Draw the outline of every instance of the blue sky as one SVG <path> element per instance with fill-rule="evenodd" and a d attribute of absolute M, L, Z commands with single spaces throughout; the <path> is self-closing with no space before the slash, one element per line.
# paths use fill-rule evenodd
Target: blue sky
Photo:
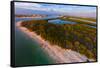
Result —
<path fill-rule="evenodd" d="M 92 13 L 93 16 L 96 15 L 96 7 L 82 6 L 68 5 L 61 5 L 51 4 L 47 4 L 33 3 L 27 3 L 23 2 L 25 3 L 21 2 L 16 2 L 15 4 L 15 8 L 19 8 L 24 9 L 34 10 L 45 11 L 52 12 L 56 12 L 66 14 L 70 14 L 74 15 L 72 14 L 76 15 L 74 14 L 78 15 L 76 14 L 82 15 L 80 14 L 85 15 L 83 14 L 87 15 L 87 14 L 91 15 Z M 18 9 L 16 9 L 16 10 L 17 10 Z"/>

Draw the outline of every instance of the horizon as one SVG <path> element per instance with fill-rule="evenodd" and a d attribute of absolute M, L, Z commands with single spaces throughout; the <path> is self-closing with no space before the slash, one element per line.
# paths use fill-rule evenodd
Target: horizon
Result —
<path fill-rule="evenodd" d="M 70 15 L 73 16 L 71 15 L 76 16 L 91 17 L 96 18 L 96 7 L 87 6 L 83 6 L 69 5 L 63 5 L 59 4 L 61 5 L 57 4 L 50 4 L 36 3 L 26 3 L 22 2 L 18 3 L 20 2 L 15 2 L 15 13 L 17 14 L 31 14 L 36 13 L 37 15 L 40 11 L 40 15 L 41 13 L 45 14 L 43 13 L 50 14 L 48 13 L 53 14 L 59 14 L 66 15 Z M 37 10 L 37 14 L 36 12 Z M 24 13 L 23 12 L 24 10 Z"/>

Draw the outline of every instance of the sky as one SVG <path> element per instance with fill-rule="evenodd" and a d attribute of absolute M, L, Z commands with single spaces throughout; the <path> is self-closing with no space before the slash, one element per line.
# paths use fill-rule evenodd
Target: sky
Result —
<path fill-rule="evenodd" d="M 19 12 L 21 12 L 23 11 L 20 11 L 21 9 L 25 9 L 29 10 L 33 11 L 31 10 L 36 11 L 34 10 L 38 11 L 51 12 L 59 13 L 64 14 L 70 15 L 74 15 L 87 16 L 91 16 L 96 17 L 96 7 L 85 6 L 81 6 L 69 5 L 62 5 L 54 4 L 50 4 L 36 3 L 31 3 L 19 2 L 15 2 L 15 8 L 17 13 L 19 13 L 17 11 L 19 10 Z"/>

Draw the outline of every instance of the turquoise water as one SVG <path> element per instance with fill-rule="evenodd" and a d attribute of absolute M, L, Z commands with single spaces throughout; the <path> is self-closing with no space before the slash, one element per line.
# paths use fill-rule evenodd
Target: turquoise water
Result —
<path fill-rule="evenodd" d="M 44 53 L 44 51 L 36 41 L 31 39 L 17 28 L 15 26 L 15 62 L 16 66 L 30 65 L 34 65 L 47 64 L 53 64 L 54 62 L 49 56 L 45 51 Z M 20 19 L 22 18 L 16 18 L 16 23 L 18 21 L 27 20 L 31 20 L 33 19 L 24 18 Z"/>
<path fill-rule="evenodd" d="M 76 24 L 76 22 L 66 21 L 60 19 L 57 19 L 53 20 L 49 20 L 49 23 L 60 24 Z"/>
<path fill-rule="evenodd" d="M 49 57 L 49 56 L 40 46 L 33 38 L 33 40 L 31 39 L 25 34 L 16 27 L 15 28 L 15 60 L 16 66 L 31 65 L 40 65 L 44 64 L 42 65 L 47 64 L 54 64 L 55 63 L 54 60 L 53 61 L 51 57 Z M 63 24 L 77 24 L 75 22 L 65 21 L 58 19 L 54 19 L 56 20 L 49 20 L 48 23 Z M 19 21 L 32 20 L 32 18 L 15 18 L 16 22 Z M 41 20 L 39 19 L 34 19 L 37 20 Z M 43 19 L 45 19 L 44 17 Z"/>

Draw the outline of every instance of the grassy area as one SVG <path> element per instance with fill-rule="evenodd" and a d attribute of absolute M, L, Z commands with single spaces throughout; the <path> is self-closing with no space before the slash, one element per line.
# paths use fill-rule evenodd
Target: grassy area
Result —
<path fill-rule="evenodd" d="M 93 18 L 81 17 L 71 16 L 67 16 L 71 18 L 76 18 L 80 19 L 87 20 L 91 21 L 96 22 L 96 20 L 97 19 Z"/>
<path fill-rule="evenodd" d="M 88 22 L 86 22 L 79 20 L 78 19 L 88 20 L 94 20 L 92 21 L 96 22 L 96 20 L 91 18 L 83 18 L 77 17 L 73 17 L 67 16 L 69 17 L 65 16 L 67 17 L 63 17 L 60 19 L 65 20 L 75 22 L 79 24 L 83 24 L 92 26 L 96 26 L 96 24 Z M 79 18 L 77 19 L 71 19 L 72 18 Z"/>
<path fill-rule="evenodd" d="M 91 21 L 96 22 L 96 19 L 92 18 L 86 18 L 82 17 L 84 18 L 80 17 L 76 17 L 79 19 L 87 20 Z"/>

